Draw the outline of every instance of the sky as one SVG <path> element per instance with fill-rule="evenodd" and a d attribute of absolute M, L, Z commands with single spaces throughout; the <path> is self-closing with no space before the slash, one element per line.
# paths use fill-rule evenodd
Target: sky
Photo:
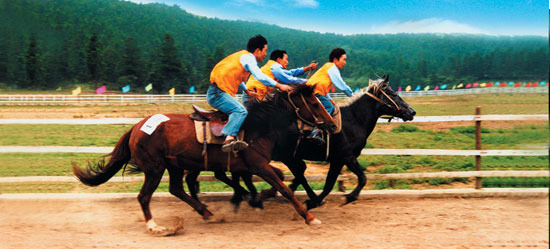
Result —
<path fill-rule="evenodd" d="M 390 0 L 248 0 L 127 0 L 133 2 L 145 4 L 155 2 L 170 5 L 176 5 L 190 13 L 201 16 L 230 20 L 242 20 L 266 23 L 300 30 L 349 35 L 354 34 L 434 33 L 458 33 L 500 35 L 532 35 L 548 37 L 549 29 L 549 2 L 543 0 Z"/>

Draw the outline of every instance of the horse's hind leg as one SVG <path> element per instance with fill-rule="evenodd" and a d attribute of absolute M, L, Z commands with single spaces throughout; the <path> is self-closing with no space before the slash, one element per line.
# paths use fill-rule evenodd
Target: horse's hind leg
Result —
<path fill-rule="evenodd" d="M 170 175 L 169 180 L 170 178 L 169 187 L 169 192 L 173 195 L 177 197 L 188 204 L 196 210 L 199 214 L 203 216 L 203 219 L 209 219 L 213 214 L 208 210 L 204 204 L 188 195 L 184 190 L 182 181 L 184 173 L 183 169 L 178 168 L 174 167 L 170 167 L 168 170 Z"/>
<path fill-rule="evenodd" d="M 255 186 L 252 181 L 252 174 L 247 172 L 248 173 L 242 173 L 241 176 L 245 184 L 249 190 L 250 192 L 251 198 L 248 202 L 251 207 L 263 209 L 263 204 L 262 200 L 258 198 L 258 195 L 257 190 Z"/>
<path fill-rule="evenodd" d="M 147 228 L 149 232 L 155 235 L 162 235 L 166 232 L 166 228 L 157 225 L 153 220 L 149 205 L 153 193 L 156 189 L 161 181 L 164 169 L 159 172 L 145 172 L 145 180 L 143 185 L 138 196 L 138 200 L 140 203 L 142 210 L 144 214 L 146 225 L 147 223 Z"/>
<path fill-rule="evenodd" d="M 264 190 L 261 191 L 260 195 L 260 199 L 263 200 L 270 198 L 275 197 L 277 193 L 277 191 L 273 186 L 272 188 Z M 270 166 L 275 173 L 277 174 L 278 178 L 282 181 L 284 181 L 284 175 L 281 170 L 277 168 L 270 165 Z"/>
<path fill-rule="evenodd" d="M 185 181 L 187 184 L 190 194 L 195 200 L 200 201 L 197 195 L 197 187 L 196 189 L 197 183 L 197 178 L 200 173 L 200 171 L 192 171 L 186 174 Z"/>

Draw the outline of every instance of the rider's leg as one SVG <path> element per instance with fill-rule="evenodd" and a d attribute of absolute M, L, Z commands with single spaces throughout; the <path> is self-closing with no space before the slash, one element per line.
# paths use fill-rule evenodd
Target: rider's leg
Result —
<path fill-rule="evenodd" d="M 248 145 L 244 142 L 241 141 L 237 142 L 236 137 L 238 132 L 248 113 L 245 107 L 230 95 L 220 89 L 213 83 L 209 88 L 207 92 L 207 100 L 210 105 L 215 108 L 229 115 L 228 121 L 222 130 L 223 134 L 227 135 L 224 145 L 221 149 L 225 151 L 230 151 L 234 149 L 238 150 L 246 148 Z"/>

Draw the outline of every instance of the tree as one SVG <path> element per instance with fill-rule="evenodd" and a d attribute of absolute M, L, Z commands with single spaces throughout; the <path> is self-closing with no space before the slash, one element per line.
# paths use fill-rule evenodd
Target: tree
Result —
<path fill-rule="evenodd" d="M 34 34 L 32 34 L 29 39 L 29 44 L 26 55 L 25 67 L 26 71 L 27 79 L 27 83 L 23 86 L 24 88 L 29 87 L 40 87 L 39 80 L 40 74 L 39 76 L 40 71 L 39 58 L 39 52 L 36 38 Z"/>
<path fill-rule="evenodd" d="M 95 85 L 97 89 L 98 71 L 100 62 L 99 53 L 99 43 L 97 35 L 94 33 L 90 36 L 88 46 L 86 52 L 86 63 L 88 68 L 88 72 L 90 76 L 90 79 L 96 82 Z"/>
<path fill-rule="evenodd" d="M 159 52 L 158 58 L 159 60 L 157 64 L 154 72 L 151 77 L 151 81 L 152 81 L 154 85 L 154 89 L 163 92 L 177 85 L 181 84 L 182 78 L 182 65 L 178 55 L 178 51 L 175 45 L 174 40 L 170 34 L 165 34 L 160 47 Z"/>

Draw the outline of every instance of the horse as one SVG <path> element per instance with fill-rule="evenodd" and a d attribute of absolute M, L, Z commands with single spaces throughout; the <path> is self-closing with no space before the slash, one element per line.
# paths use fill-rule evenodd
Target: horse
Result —
<path fill-rule="evenodd" d="M 320 220 L 306 210 L 302 204 L 297 200 L 293 193 L 279 178 L 269 164 L 275 143 L 279 137 L 286 136 L 288 124 L 295 122 L 299 116 L 308 120 L 313 120 L 320 125 L 330 129 L 336 128 L 332 119 L 313 94 L 313 88 L 306 86 L 300 86 L 289 92 L 277 92 L 271 101 L 259 103 L 249 109 L 249 113 L 242 126 L 245 131 L 244 140 L 248 142 L 249 147 L 232 155 L 221 151 L 221 145 L 209 145 L 210 148 L 207 152 L 208 164 L 204 166 L 204 158 L 202 154 L 202 145 L 196 140 L 194 123 L 187 114 L 167 114 L 150 135 L 144 132 L 144 125 L 150 118 L 144 119 L 135 125 L 120 138 L 112 152 L 105 156 L 111 156 L 106 164 L 104 160 L 94 164 L 90 163 L 83 169 L 77 166 L 73 166 L 73 173 L 84 185 L 96 186 L 106 182 L 133 159 L 137 170 L 142 171 L 145 176 L 144 183 L 137 197 L 144 215 L 147 229 L 152 235 L 169 235 L 175 233 L 164 227 L 157 225 L 153 219 L 149 206 L 152 195 L 158 186 L 166 169 L 169 174 L 169 192 L 188 204 L 206 220 L 212 219 L 213 215 L 203 203 L 190 197 L 183 189 L 183 182 L 184 170 L 193 171 L 207 170 L 220 171 L 225 170 L 229 163 L 232 172 L 249 172 L 262 178 L 289 200 L 308 225 L 321 224 Z"/>
<path fill-rule="evenodd" d="M 376 125 L 378 119 L 384 115 L 388 115 L 392 118 L 397 117 L 405 121 L 413 120 L 416 113 L 400 96 L 388 87 L 389 81 L 389 75 L 373 81 L 369 80 L 369 86 L 356 93 L 340 108 L 342 121 L 342 128 L 341 132 L 330 136 L 329 153 L 326 158 L 326 145 L 319 145 L 304 138 L 297 146 L 298 137 L 303 135 L 296 131 L 289 134 L 285 143 L 281 143 L 274 151 L 273 160 L 281 161 L 291 170 L 295 177 L 289 188 L 294 191 L 301 183 L 310 198 L 305 202 L 308 210 L 323 205 L 323 200 L 331 191 L 344 164 L 358 177 L 358 183 L 354 190 L 346 196 L 346 204 L 357 200 L 360 192 L 367 182 L 363 167 L 361 167 L 357 160 L 366 144 L 369 137 Z M 326 161 L 330 163 L 329 169 L 322 193 L 318 197 L 312 190 L 304 176 L 306 165 L 303 160 Z"/>
<path fill-rule="evenodd" d="M 389 74 L 382 78 L 369 82 L 369 86 L 356 93 L 340 110 L 342 119 L 342 132 L 331 135 L 330 140 L 328 158 L 326 154 L 326 146 L 299 137 L 306 135 L 297 129 L 295 122 L 291 127 L 288 136 L 281 137 L 273 154 L 273 160 L 283 162 L 291 171 L 295 177 L 289 188 L 294 192 L 301 183 L 310 198 L 305 202 L 308 210 L 323 205 L 323 200 L 331 191 L 344 164 L 358 177 L 358 184 L 352 192 L 346 195 L 346 205 L 358 199 L 358 195 L 366 183 L 366 177 L 363 173 L 364 169 L 359 165 L 357 158 L 366 144 L 367 139 L 375 127 L 378 119 L 384 115 L 400 118 L 405 121 L 411 121 L 417 113 L 402 98 L 389 88 Z M 322 193 L 318 197 L 312 190 L 304 176 L 306 165 L 303 160 L 326 161 L 330 163 L 330 167 Z M 272 197 L 276 191 L 272 189 L 263 192 L 261 199 Z M 255 193 L 256 191 L 248 178 L 242 178 L 251 192 Z"/>

